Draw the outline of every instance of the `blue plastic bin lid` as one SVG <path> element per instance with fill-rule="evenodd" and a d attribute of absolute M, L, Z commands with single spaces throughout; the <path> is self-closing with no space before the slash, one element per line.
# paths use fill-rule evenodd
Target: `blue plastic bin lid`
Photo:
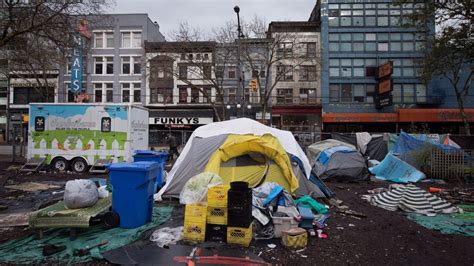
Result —
<path fill-rule="evenodd" d="M 168 156 L 168 153 L 164 152 L 153 151 L 149 150 L 136 150 L 134 155 L 132 156 L 135 157 L 163 157 Z"/>
<path fill-rule="evenodd" d="M 130 163 L 126 162 L 114 163 L 109 165 L 108 168 L 111 171 L 129 171 L 138 172 L 153 171 L 156 169 L 154 168 L 159 168 L 160 166 L 157 162 L 147 161 L 139 161 L 141 162 L 136 162 Z"/>
<path fill-rule="evenodd" d="M 134 155 L 156 155 L 159 154 L 155 151 L 149 150 L 136 150 Z"/>

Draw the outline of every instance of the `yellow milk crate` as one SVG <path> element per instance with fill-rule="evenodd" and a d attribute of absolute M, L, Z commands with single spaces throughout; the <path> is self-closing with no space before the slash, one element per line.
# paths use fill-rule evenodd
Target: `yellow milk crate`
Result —
<path fill-rule="evenodd" d="M 252 226 L 251 224 L 248 228 L 236 227 L 227 227 L 227 243 L 232 244 L 236 244 L 241 245 L 247 247 L 249 246 L 252 239 L 252 234 L 253 234 L 252 230 Z"/>
<path fill-rule="evenodd" d="M 209 207 L 208 205 L 207 214 L 207 222 L 208 224 L 227 225 L 227 220 L 228 214 L 227 207 Z"/>
<path fill-rule="evenodd" d="M 183 229 L 183 240 L 204 242 L 205 241 L 206 225 L 205 221 L 203 222 L 198 221 L 191 219 L 187 219 L 189 220 L 185 220 L 185 221 Z"/>
<path fill-rule="evenodd" d="M 218 185 L 208 189 L 207 199 L 208 201 L 208 206 L 217 207 L 227 207 L 228 195 L 228 191 L 231 187 L 228 185 Z"/>
<path fill-rule="evenodd" d="M 207 208 L 207 204 L 205 203 L 194 203 L 192 204 L 187 204 L 185 207 L 185 215 L 184 220 L 185 218 L 185 223 L 189 220 L 193 220 L 201 223 L 205 223 L 206 222 Z"/>

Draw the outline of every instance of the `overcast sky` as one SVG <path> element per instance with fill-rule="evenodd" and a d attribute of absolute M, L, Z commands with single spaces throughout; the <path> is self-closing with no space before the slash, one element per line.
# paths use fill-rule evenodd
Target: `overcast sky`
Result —
<path fill-rule="evenodd" d="M 200 28 L 205 30 L 214 28 L 220 26 L 225 22 L 237 18 L 232 8 L 237 4 L 240 8 L 240 16 L 246 18 L 250 19 L 256 15 L 264 19 L 268 22 L 273 21 L 307 21 L 315 4 L 316 0 L 116 0 L 116 7 L 109 13 L 147 13 L 152 21 L 157 21 L 160 26 L 160 30 L 163 34 L 168 35 L 173 30 L 177 28 L 180 22 L 187 22 L 191 26 Z"/>

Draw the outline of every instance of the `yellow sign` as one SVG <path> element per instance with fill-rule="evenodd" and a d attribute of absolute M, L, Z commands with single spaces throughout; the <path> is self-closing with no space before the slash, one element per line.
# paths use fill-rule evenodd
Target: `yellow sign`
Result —
<path fill-rule="evenodd" d="M 258 91 L 257 90 L 258 84 L 258 80 L 256 79 L 252 79 L 250 82 L 250 89 L 254 92 Z"/>

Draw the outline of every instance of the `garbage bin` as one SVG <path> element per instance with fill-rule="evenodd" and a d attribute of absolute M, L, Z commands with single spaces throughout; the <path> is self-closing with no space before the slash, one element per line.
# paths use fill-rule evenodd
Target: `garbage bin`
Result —
<path fill-rule="evenodd" d="M 133 163 L 116 163 L 109 165 L 110 177 L 110 183 L 113 187 L 112 194 L 112 210 L 118 214 L 120 218 L 120 227 L 125 228 L 135 228 L 151 221 L 154 201 L 153 197 L 155 180 L 160 167 L 156 162 L 135 162 Z"/>
<path fill-rule="evenodd" d="M 145 161 L 150 161 L 158 163 L 160 167 L 160 169 L 157 174 L 154 190 L 155 192 L 164 185 L 164 170 L 168 155 L 169 154 L 165 152 L 161 152 L 146 150 L 136 150 L 134 156 L 133 154 L 134 162 Z"/>

